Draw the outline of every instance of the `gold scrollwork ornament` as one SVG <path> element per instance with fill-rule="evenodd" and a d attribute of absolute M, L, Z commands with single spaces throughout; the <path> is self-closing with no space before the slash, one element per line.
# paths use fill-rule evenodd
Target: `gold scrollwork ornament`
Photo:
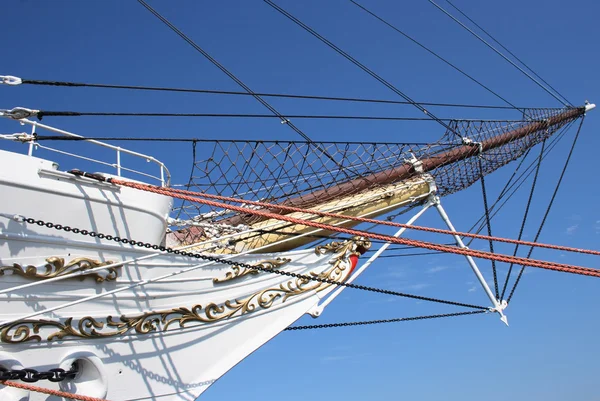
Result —
<path fill-rule="evenodd" d="M 292 260 L 288 258 L 279 258 L 279 257 L 275 259 L 265 260 L 261 261 L 253 265 L 252 264 L 253 268 L 242 268 L 239 266 L 232 266 L 232 271 L 227 272 L 224 278 L 213 278 L 213 283 L 221 283 L 237 279 L 249 275 L 256 275 L 260 273 L 260 270 L 256 269 L 255 267 L 270 269 L 275 269 L 280 267 L 290 262 Z"/>
<path fill-rule="evenodd" d="M 115 263 L 112 261 L 107 261 L 103 262 L 89 258 L 83 257 L 76 258 L 66 263 L 64 258 L 56 257 L 50 257 L 46 259 L 46 264 L 40 267 L 29 265 L 25 266 L 15 263 L 11 266 L 0 266 L 0 276 L 4 275 L 6 271 L 11 271 L 12 273 L 29 279 L 42 280 L 63 276 L 77 272 L 84 272 L 95 268 L 109 265 Z M 82 280 L 88 277 L 94 278 L 97 283 L 108 281 L 115 281 L 118 276 L 118 271 L 121 267 L 120 265 L 108 268 L 104 271 L 99 271 L 77 276 Z"/>
<path fill-rule="evenodd" d="M 122 316 L 115 320 L 112 315 L 100 320 L 89 316 L 81 318 L 77 323 L 71 316 L 63 322 L 48 320 L 22 320 L 0 327 L 0 341 L 6 343 L 20 343 L 43 340 L 40 334 L 41 329 L 53 328 L 57 329 L 46 337 L 47 341 L 60 340 L 67 338 L 76 338 L 97 339 L 124 335 L 130 332 L 141 335 L 166 330 L 173 324 L 177 324 L 181 329 L 188 323 L 211 323 L 269 308 L 279 299 L 284 302 L 291 297 L 313 291 L 320 291 L 334 284 L 329 282 L 315 281 L 300 277 L 274 287 L 262 290 L 242 300 L 228 300 L 221 304 L 210 303 L 205 306 L 195 305 L 190 308 L 183 307 L 145 313 L 135 316 Z M 330 261 L 331 267 L 320 273 L 310 272 L 311 276 L 319 280 L 342 282 L 348 276 L 347 263 L 341 263 L 353 254 L 359 254 L 370 247 L 370 242 L 363 238 L 357 237 L 348 241 L 336 242 L 316 248 L 316 253 L 323 254 L 331 252 L 338 254 Z M 282 258 L 282 264 L 287 262 Z"/>

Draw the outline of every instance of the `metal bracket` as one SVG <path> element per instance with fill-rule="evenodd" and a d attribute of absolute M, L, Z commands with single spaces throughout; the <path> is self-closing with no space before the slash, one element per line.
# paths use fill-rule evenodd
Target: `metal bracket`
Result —
<path fill-rule="evenodd" d="M 23 222 L 25 221 L 25 217 L 21 215 L 16 214 L 4 213 L 0 213 L 0 216 L 3 217 L 10 219 L 16 222 Z"/>
<path fill-rule="evenodd" d="M 488 284 L 485 280 L 473 258 L 470 256 L 465 256 L 469 265 L 480 283 L 493 306 L 489 310 L 500 314 L 500 320 L 508 326 L 508 321 L 506 316 L 503 311 L 507 306 L 507 302 L 504 300 L 501 301 L 497 299 L 491 290 Z M 448 229 L 456 233 L 456 231 L 449 217 L 442 206 L 439 197 L 435 196 L 433 199 L 434 204 L 441 217 L 447 225 Z M 457 246 L 463 249 L 468 249 L 458 234 L 453 234 Z"/>
<path fill-rule="evenodd" d="M 386 242 L 363 264 L 344 282 L 348 284 L 351 283 L 379 257 L 392 243 Z M 333 301 L 347 287 L 337 287 L 333 293 L 322 302 L 312 307 L 307 313 L 316 318 L 320 316 L 327 305 Z M 428 200 L 417 213 L 408 220 L 406 224 L 411 225 L 434 204 Z M 394 237 L 400 237 L 407 228 L 402 228 L 394 234 Z M 327 296 L 328 292 L 323 296 Z"/>
<path fill-rule="evenodd" d="M 492 312 L 499 313 L 501 317 L 500 316 L 500 320 L 508 326 L 508 322 L 507 317 L 503 312 L 508 306 L 508 304 L 506 300 L 502 300 L 497 307 L 492 308 L 488 309 Z"/>
<path fill-rule="evenodd" d="M 14 76 L 6 75 L 0 75 L 0 84 L 3 84 L 10 85 L 14 86 L 22 84 L 22 79 L 18 77 Z"/>
<path fill-rule="evenodd" d="M 0 135 L 0 138 L 10 140 L 16 141 L 24 143 L 30 142 L 35 140 L 37 136 L 23 132 L 20 133 L 8 134 L 4 134 Z"/>
<path fill-rule="evenodd" d="M 483 152 L 483 144 L 480 142 L 473 141 L 473 140 L 467 137 L 463 137 L 462 139 L 462 143 L 467 146 L 477 146 L 478 148 L 478 155 L 481 155 Z"/>
<path fill-rule="evenodd" d="M 27 118 L 33 116 L 37 116 L 40 110 L 35 110 L 22 107 L 16 107 L 10 110 L 0 110 L 0 116 L 8 117 L 15 120 L 19 120 Z"/>
<path fill-rule="evenodd" d="M 405 162 L 411 164 L 415 172 L 419 174 L 423 174 L 424 170 L 422 165 L 422 161 L 418 160 L 415 155 L 411 152 L 410 151 L 411 158 L 409 159 L 405 159 Z"/>
<path fill-rule="evenodd" d="M 596 105 L 586 100 L 585 103 L 585 111 L 586 113 L 591 110 L 597 107 L 596 106 Z"/>

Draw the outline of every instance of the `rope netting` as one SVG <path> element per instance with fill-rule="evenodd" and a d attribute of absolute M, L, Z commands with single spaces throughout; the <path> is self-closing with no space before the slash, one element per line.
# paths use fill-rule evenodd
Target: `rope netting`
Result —
<path fill-rule="evenodd" d="M 566 119 L 549 127 L 543 126 L 539 129 L 532 129 L 523 136 L 507 142 L 506 144 L 483 151 L 480 156 L 476 144 L 484 142 L 493 138 L 505 135 L 509 132 L 530 126 L 531 121 L 545 121 L 559 114 L 565 110 L 533 109 L 527 109 L 523 115 L 530 118 L 521 122 L 506 123 L 501 121 L 475 121 L 455 120 L 450 125 L 452 129 L 474 142 L 474 148 L 471 156 L 457 162 L 440 167 L 430 172 L 435 178 L 438 189 L 438 193 L 442 196 L 451 194 L 466 188 L 479 180 L 482 175 L 486 175 L 522 156 L 526 151 L 550 136 L 568 123 L 573 121 L 576 117 Z M 456 135 L 447 131 L 440 142 L 447 142 L 453 140 Z"/>
<path fill-rule="evenodd" d="M 204 141 L 197 147 L 196 158 L 188 190 L 236 198 L 308 208 L 345 196 L 360 194 L 395 183 L 405 181 L 419 174 L 413 167 L 415 161 L 421 161 L 435 181 L 439 195 L 444 196 L 461 190 L 471 185 L 485 175 L 520 157 L 527 151 L 582 114 L 579 109 L 526 109 L 523 121 L 453 120 L 449 129 L 439 141 L 427 145 L 398 143 L 268 141 Z M 195 224 L 250 225 L 261 220 L 260 216 L 237 213 L 191 202 L 184 202 L 177 213 L 180 225 Z"/>

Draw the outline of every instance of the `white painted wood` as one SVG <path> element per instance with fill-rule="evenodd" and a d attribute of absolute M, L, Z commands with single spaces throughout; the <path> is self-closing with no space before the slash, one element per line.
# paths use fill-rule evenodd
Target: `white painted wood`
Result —
<path fill-rule="evenodd" d="M 108 315 L 118 322 L 120 316 L 135 317 L 148 312 L 202 306 L 199 315 L 206 318 L 202 311 L 209 304 L 225 305 L 229 301 L 249 299 L 254 311 L 240 310 L 225 319 L 216 319 L 208 323 L 193 321 L 182 327 L 175 321 L 166 330 L 163 322 L 154 321 L 155 329 L 149 333 L 133 328 L 119 336 L 99 338 L 83 338 L 68 336 L 58 341 L 48 341 L 48 337 L 60 328 L 42 325 L 39 331 L 40 340 L 17 343 L 0 342 L 0 366 L 13 367 L 21 366 L 44 370 L 60 366 L 67 370 L 73 360 L 79 359 L 82 373 L 75 381 L 61 384 L 65 390 L 112 400 L 193 400 L 222 375 L 317 304 L 325 292 L 316 292 L 326 284 L 310 282 L 311 289 L 284 299 L 280 288 L 297 288 L 298 279 L 273 274 L 261 273 L 217 284 L 215 278 L 223 279 L 233 267 L 220 263 L 213 263 L 167 279 L 132 288 L 126 288 L 140 282 L 204 263 L 194 258 L 166 255 L 135 262 L 121 268 L 117 280 L 98 283 L 91 277 L 50 282 L 0 295 L 0 324 L 38 312 L 31 320 L 67 321 L 72 318 L 72 327 L 78 332 L 91 333 L 94 327 L 78 326 L 78 322 L 89 316 L 105 325 L 95 328 L 100 334 L 116 330 L 106 325 Z M 171 207 L 171 198 L 126 188 L 119 188 L 59 171 L 51 161 L 4 151 L 0 152 L 0 266 L 34 266 L 42 273 L 48 257 L 63 258 L 66 262 L 83 257 L 103 262 L 131 260 L 156 252 L 17 221 L 8 216 L 14 214 L 157 244 L 164 240 L 167 215 Z M 317 254 L 313 249 L 274 254 L 235 256 L 235 261 L 251 264 L 270 259 L 287 258 L 291 260 L 279 269 L 304 275 L 319 274 L 331 268 L 332 254 Z M 59 399 L 43 395 L 3 390 L 2 400 L 54 401 Z M 30 278 L 6 271 L 0 278 L 0 291 L 32 282 Z M 48 312 L 44 311 L 64 304 L 119 289 L 125 290 L 87 302 Z M 9 329 L 8 334 L 17 340 L 24 335 L 36 335 Z M 349 272 L 349 262 L 345 259 L 341 265 L 343 280 Z M 262 308 L 259 301 L 269 301 L 268 295 L 276 296 L 271 306 Z M 257 294 L 272 288 L 261 300 Z M 46 387 L 59 388 L 59 384 L 43 383 Z M 176 312 L 168 317 L 181 316 Z"/>

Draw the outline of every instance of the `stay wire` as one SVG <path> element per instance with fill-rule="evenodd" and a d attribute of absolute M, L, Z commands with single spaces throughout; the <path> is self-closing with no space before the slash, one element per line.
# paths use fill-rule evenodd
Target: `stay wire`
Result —
<path fill-rule="evenodd" d="M 494 211 L 491 214 L 491 219 L 493 219 L 513 196 L 517 193 L 534 171 L 533 167 L 536 163 L 535 159 L 526 169 L 514 183 L 509 186 L 510 193 L 498 208 L 497 210 L 494 210 L 496 204 L 500 201 L 500 196 L 496 201 L 489 209 Z M 550 151 L 554 149 L 560 140 L 565 136 L 568 129 L 572 123 L 571 121 L 563 130 L 550 146 L 548 148 L 546 153 L 543 158 L 544 159 L 549 155 Z M 481 232 L 485 225 L 484 220 L 485 216 L 483 214 L 478 222 L 482 222 L 481 223 L 477 233 Z M 469 241 L 469 245 L 470 243 L 473 241 Z M 521 182 L 517 181 L 521 180 Z"/>
<path fill-rule="evenodd" d="M 353 57 L 311 28 L 282 8 L 270 0 L 262 0 L 283 15 L 295 23 L 325 44 L 381 83 L 394 92 L 403 98 L 415 107 L 458 137 L 458 138 L 463 139 L 462 135 L 454 130 L 450 126 L 430 112 L 403 92 L 387 81 Z"/>
<path fill-rule="evenodd" d="M 288 120 L 273 107 L 263 99 L 257 95 L 245 84 L 226 68 L 215 59 L 207 52 L 203 49 L 190 38 L 176 27 L 169 21 L 143 0 L 139 0 L 137 1 L 173 31 L 207 59 L 257 100 L 283 122 Z M 296 132 L 306 140 L 311 141 L 309 137 L 299 129 L 289 122 L 287 124 Z"/>
<path fill-rule="evenodd" d="M 377 142 L 341 141 L 311 141 L 279 140 L 247 139 L 249 140 L 225 139 L 189 138 L 157 137 L 69 137 L 58 135 L 43 135 L 35 134 L 35 141 L 47 140 L 60 141 L 87 141 L 91 140 L 110 141 L 147 141 L 170 142 L 214 143 L 215 142 L 228 143 L 243 142 L 272 143 L 315 144 L 340 144 L 361 145 L 365 144 L 374 145 L 415 146 L 426 146 L 432 144 L 428 142 Z M 456 143 L 443 142 L 439 142 L 435 145 L 456 146 Z"/>
<path fill-rule="evenodd" d="M 525 114 L 527 114 L 524 108 L 519 108 L 502 96 L 454 64 L 444 58 L 432 50 L 384 19 L 360 4 L 353 0 L 349 0 L 354 4 L 364 11 L 389 27 L 437 58 L 438 59 L 475 83 L 507 104 L 513 109 L 517 110 Z"/>
<path fill-rule="evenodd" d="M 493 219 L 504 207 L 508 202 L 520 189 L 526 182 L 529 177 L 535 171 L 533 170 L 529 171 L 530 168 L 526 169 L 514 183 L 509 186 L 510 194 L 508 191 L 503 195 L 498 197 L 494 203 L 490 208 L 492 212 L 489 219 Z M 481 232 L 485 227 L 485 215 L 482 215 L 479 219 L 468 231 L 469 233 L 473 230 L 475 226 L 479 225 L 476 231 L 477 234 Z M 475 240 L 472 238 L 467 242 L 467 247 Z M 496 209 L 496 205 L 504 198 L 505 195 L 506 197 Z M 535 161 L 530 165 L 530 167 L 534 165 Z M 552 145 L 555 146 L 556 142 Z M 545 158 L 548 153 L 544 156 Z"/>
<path fill-rule="evenodd" d="M 495 216 L 521 187 L 525 183 L 527 179 L 533 172 L 532 168 L 536 163 L 534 160 L 519 176 L 514 183 L 511 183 L 514 178 L 516 171 L 513 174 L 509 179 L 501 192 L 490 208 L 492 211 L 491 216 L 492 220 Z M 562 132 L 557 135 L 552 141 L 546 150 L 546 153 L 543 158 L 546 158 L 547 156 L 564 136 L 566 132 L 574 122 L 569 122 L 566 126 L 562 128 Z M 479 226 L 476 232 L 477 233 L 481 232 L 485 225 L 484 220 L 486 215 L 482 215 L 471 227 L 467 232 L 472 232 L 478 224 Z M 496 210 L 497 204 L 512 190 L 512 191 L 504 201 L 500 205 Z M 526 159 L 523 157 L 517 168 L 518 170 Z M 473 242 L 474 238 L 471 238 L 467 243 L 467 247 Z M 511 189 L 516 186 L 516 189 Z"/>
<path fill-rule="evenodd" d="M 22 84 L 67 87 L 83 87 L 113 89 L 142 90 L 140 91 L 159 91 L 223 95 L 252 96 L 299 99 L 348 102 L 389 104 L 412 105 L 412 103 L 405 101 L 381 99 L 327 96 L 272 93 L 255 92 L 251 93 L 238 91 L 212 90 L 204 89 L 162 87 L 126 85 L 87 83 L 76 82 L 22 79 Z M 490 105 L 461 104 L 449 103 L 420 102 L 418 103 L 425 106 L 463 108 L 490 109 L 502 109 L 506 110 L 521 109 L 525 109 L 525 107 L 510 106 Z"/>
<path fill-rule="evenodd" d="M 487 311 L 488 307 L 481 306 L 405 293 L 373 287 L 338 281 L 332 279 L 296 273 L 283 270 L 278 270 L 258 265 L 253 265 L 229 259 L 222 258 L 217 256 L 190 251 L 181 250 L 126 238 L 96 232 L 37 219 L 23 216 L 24 222 L 58 230 L 91 237 L 124 244 L 134 245 L 141 248 L 151 249 L 176 255 L 203 260 L 211 262 L 257 270 L 263 272 L 310 281 L 340 286 L 359 290 L 420 300 Z M 121 291 L 124 289 L 117 289 L 112 292 Z M 151 280 L 157 281 L 157 278 L 147 280 Z M 139 283 L 134 286 L 144 285 Z"/>
<path fill-rule="evenodd" d="M 518 236 L 518 240 L 521 240 L 527 220 L 536 186 L 539 173 L 543 157 L 546 141 L 545 139 L 542 143 L 541 149 L 531 187 L 528 199 L 524 213 L 521 225 Z M 510 263 L 504 285 L 502 290 L 501 299 L 503 299 L 506 292 L 507 286 L 511 276 L 514 264 Z M 516 244 L 513 252 L 513 256 L 516 256 L 519 248 L 519 244 Z"/>
<path fill-rule="evenodd" d="M 485 183 L 483 165 L 481 157 L 479 157 L 478 160 L 479 168 L 481 176 L 480 180 L 481 184 L 483 201 L 486 223 L 488 236 L 490 237 L 489 241 L 489 245 L 490 253 L 494 254 L 494 247 L 492 237 L 491 221 L 490 217 L 488 204 L 487 197 L 487 193 Z M 496 299 L 500 299 L 499 295 L 499 291 L 498 280 L 497 275 L 496 264 L 494 260 L 492 260 L 491 263 L 493 274 L 495 293 Z"/>
<path fill-rule="evenodd" d="M 284 331 L 294 331 L 316 329 L 334 328 L 341 327 L 359 326 L 379 324 L 394 323 L 412 321 L 434 319 L 439 318 L 454 317 L 486 313 L 490 312 L 483 310 L 478 310 L 474 311 L 469 311 L 453 313 L 442 314 L 400 318 L 386 319 L 353 322 L 331 323 L 325 324 L 303 325 L 287 327 Z"/>
<path fill-rule="evenodd" d="M 478 24 L 471 18 L 449 0 L 446 0 L 447 3 L 456 10 L 479 29 L 484 33 L 493 41 L 520 63 L 541 81 L 551 89 L 558 95 L 568 104 L 572 107 L 574 105 L 556 89 L 538 74 L 523 61 L 501 43 L 493 36 L 486 30 Z"/>
<path fill-rule="evenodd" d="M 312 142 L 312 139 L 290 121 L 266 101 L 256 94 L 245 84 L 191 39 L 176 27 L 169 21 L 143 0 L 139 0 L 137 1 L 174 32 L 200 53 L 230 78 L 250 94 L 265 107 L 269 110 L 286 125 L 290 127 L 295 132 L 307 141 Z M 339 164 L 326 150 L 322 149 L 318 146 L 314 146 L 334 163 Z M 344 171 L 343 171 L 346 175 L 348 174 Z"/>
<path fill-rule="evenodd" d="M 432 0 L 427 0 L 438 9 L 474 36 L 489 48 L 505 60 L 516 68 L 546 92 L 558 101 L 565 106 L 569 106 L 569 104 L 565 102 L 557 96 L 551 91 L 528 73 L 498 50 L 484 39 L 442 7 L 440 6 Z"/>
<path fill-rule="evenodd" d="M 140 113 L 132 112 L 97 112 L 59 111 L 50 111 L 40 110 L 35 114 L 40 121 L 45 117 L 74 117 L 91 116 L 114 117 L 195 117 L 218 118 L 280 118 L 276 115 L 268 114 L 246 114 L 224 113 L 148 113 L 144 112 Z M 458 119 L 445 118 L 433 120 L 427 117 L 410 117 L 388 116 L 375 116 L 337 115 L 287 115 L 286 118 L 307 119 L 335 119 L 358 120 L 406 121 L 430 121 L 441 122 L 445 121 L 449 122 L 458 121 L 487 122 L 519 123 L 528 122 L 532 120 L 498 120 L 476 119 Z M 308 138 L 306 143 L 315 144 L 319 143 Z"/>
<path fill-rule="evenodd" d="M 573 153 L 580 134 L 583 123 L 585 119 L 585 114 L 581 119 L 580 123 L 575 136 L 572 143 L 569 153 L 567 157 L 554 191 L 540 225 L 533 242 L 537 242 L 544 226 L 553 204 L 560 187 L 568 166 Z M 522 277 L 523 273 L 525 269 L 525 266 L 522 266 L 508 298 L 507 301 L 509 304 Z M 527 259 L 530 257 L 535 247 L 531 247 L 527 255 Z"/>

